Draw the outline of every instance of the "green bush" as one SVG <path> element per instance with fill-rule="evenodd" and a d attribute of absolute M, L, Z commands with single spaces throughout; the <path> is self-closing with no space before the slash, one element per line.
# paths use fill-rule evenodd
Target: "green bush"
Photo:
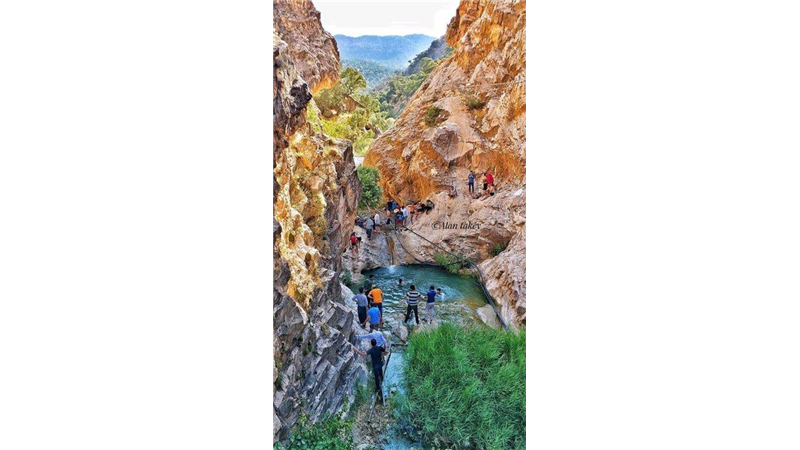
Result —
<path fill-rule="evenodd" d="M 437 264 L 442 265 L 444 269 L 451 273 L 455 274 L 459 273 L 460 269 L 462 268 L 463 264 L 459 264 L 456 262 L 463 260 L 464 258 L 460 256 L 456 256 L 448 254 L 442 253 L 438 253 L 434 255 L 434 260 Z"/>
<path fill-rule="evenodd" d="M 507 248 L 507 245 L 497 244 L 496 244 L 490 249 L 489 253 L 493 256 L 497 256 L 498 255 Z"/>
<path fill-rule="evenodd" d="M 291 434 L 286 444 L 274 443 L 273 450 L 349 450 L 354 448 L 351 431 L 352 423 L 335 417 L 324 419 L 313 425 L 308 425 L 306 417 L 301 417 Z"/>
<path fill-rule="evenodd" d="M 341 278 L 342 283 L 346 285 L 350 285 L 352 282 L 352 273 L 348 270 L 347 270 L 342 273 Z"/>
<path fill-rule="evenodd" d="M 379 178 L 379 173 L 378 168 L 362 165 L 357 168 L 357 174 L 362 186 L 362 195 L 359 201 L 359 209 L 363 209 L 376 208 L 380 206 L 382 194 L 382 191 L 378 184 Z"/>
<path fill-rule="evenodd" d="M 442 110 L 437 107 L 430 107 L 427 112 L 424 119 L 425 123 L 429 126 L 435 126 L 438 121 L 440 114 Z"/>
<path fill-rule="evenodd" d="M 407 348 L 405 364 L 406 399 L 399 399 L 394 403 L 400 414 L 409 416 L 411 422 L 420 433 L 427 448 L 473 448 L 495 450 L 525 448 L 525 330 L 517 333 L 483 327 L 466 329 L 444 323 L 437 328 L 412 334 Z"/>

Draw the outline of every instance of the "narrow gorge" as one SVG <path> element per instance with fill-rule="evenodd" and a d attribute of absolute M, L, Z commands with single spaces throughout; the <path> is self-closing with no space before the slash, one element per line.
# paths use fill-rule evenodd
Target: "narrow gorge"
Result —
<path fill-rule="evenodd" d="M 369 143 L 362 166 L 377 168 L 382 203 L 392 199 L 402 204 L 430 200 L 435 206 L 426 214 L 417 214 L 405 231 L 386 226 L 369 238 L 364 227 L 354 225 L 357 219 L 385 213 L 382 208 L 360 204 L 364 192 L 354 158 L 354 142 L 329 136 L 316 120 L 316 95 L 339 85 L 341 68 L 336 39 L 324 29 L 320 13 L 310 0 L 278 0 L 273 3 L 273 159 L 274 314 L 273 425 L 275 442 L 286 442 L 298 426 L 358 413 L 347 410 L 355 402 L 357 389 L 369 381 L 368 363 L 351 350 L 356 335 L 368 332 L 359 324 L 355 304 L 351 299 L 365 272 L 377 274 L 382 283 L 394 282 L 398 273 L 424 279 L 425 268 L 418 263 L 433 263 L 444 254 L 473 260 L 484 277 L 484 287 L 495 301 L 500 318 L 513 330 L 524 330 L 526 313 L 525 244 L 526 199 L 525 160 L 525 1 L 461 1 L 447 27 L 444 40 L 452 48 L 410 98 L 401 115 Z M 444 321 L 459 324 L 456 318 L 475 313 L 476 326 L 499 327 L 498 322 L 483 296 L 468 274 L 448 282 L 448 273 L 441 269 L 430 277 L 453 287 L 453 299 L 464 299 L 442 307 Z M 388 318 L 385 333 L 400 345 L 407 339 L 397 317 Z M 388 438 L 378 433 L 378 437 L 362 437 L 359 444 L 387 448 L 412 448 L 405 444 L 383 446 Z M 388 311 L 398 315 L 402 289 L 389 289 Z M 497 192 L 482 195 L 482 173 L 492 172 Z M 473 197 L 467 190 L 467 175 L 474 171 L 478 194 Z M 351 232 L 361 239 L 357 252 L 350 243 Z M 475 442 L 467 448 L 485 448 Z"/>

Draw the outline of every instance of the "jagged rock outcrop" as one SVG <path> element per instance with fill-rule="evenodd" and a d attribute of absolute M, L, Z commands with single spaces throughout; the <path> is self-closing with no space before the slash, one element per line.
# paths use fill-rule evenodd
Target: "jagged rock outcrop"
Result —
<path fill-rule="evenodd" d="M 338 46 L 333 36 L 322 28 L 320 19 L 321 15 L 310 0 L 273 0 L 273 25 L 278 34 L 283 37 L 291 36 L 291 42 L 287 49 L 290 59 L 299 73 L 302 79 L 306 81 L 313 93 L 333 86 L 338 80 L 340 66 Z"/>
<path fill-rule="evenodd" d="M 273 305 L 274 319 L 273 422 L 275 439 L 285 439 L 290 428 L 305 414 L 312 423 L 325 415 L 337 413 L 353 394 L 355 384 L 366 377 L 365 363 L 354 355 L 349 345 L 357 328 L 354 307 L 346 303 L 340 284 L 341 259 L 354 218 L 360 192 L 351 145 L 314 132 L 305 119 L 306 106 L 311 99 L 313 88 L 335 80 L 338 72 L 338 55 L 328 43 L 330 36 L 322 29 L 318 14 L 310 2 L 275 2 L 276 27 L 273 32 L 274 180 L 274 212 L 273 227 L 274 277 Z"/>
<path fill-rule="evenodd" d="M 414 95 L 394 126 L 372 144 L 363 164 L 380 168 L 382 176 L 381 185 L 387 195 L 400 200 L 423 199 L 456 184 L 464 186 L 469 169 L 478 172 L 489 170 L 495 175 L 499 187 L 517 187 L 525 182 L 525 1 L 486 1 L 464 0 L 460 5 L 446 32 L 447 42 L 454 48 L 453 53 L 442 61 Z"/>
<path fill-rule="evenodd" d="M 385 195 L 400 202 L 432 199 L 437 206 L 430 214 L 422 216 L 411 228 L 447 250 L 473 258 L 494 274 L 488 288 L 514 326 L 525 325 L 525 267 L 524 262 L 526 105 L 525 100 L 525 0 L 462 0 L 444 38 L 454 51 L 441 62 L 415 94 L 392 128 L 374 141 L 363 163 L 380 169 L 380 183 Z M 420 237 L 400 232 L 399 243 L 418 259 L 430 260 L 440 250 Z M 470 169 L 477 175 L 476 188 L 480 191 L 483 172 L 490 171 L 495 177 L 496 195 L 480 199 L 469 198 L 466 182 Z M 460 195 L 451 199 L 446 193 L 454 186 Z M 457 229 L 443 229 L 443 222 L 456 225 Z M 514 262 L 514 266 L 500 269 L 503 264 Z M 498 249 L 509 247 L 493 259 Z"/>

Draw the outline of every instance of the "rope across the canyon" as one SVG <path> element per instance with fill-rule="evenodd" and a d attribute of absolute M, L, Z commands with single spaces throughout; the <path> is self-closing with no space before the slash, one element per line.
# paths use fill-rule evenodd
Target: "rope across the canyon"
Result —
<path fill-rule="evenodd" d="M 416 257 L 405 248 L 402 243 L 402 240 L 398 237 L 397 241 L 406 253 L 408 254 L 421 265 L 438 266 L 442 267 L 466 262 L 469 265 L 475 268 L 479 276 L 479 284 L 503 328 L 508 331 L 508 327 L 497 309 L 494 299 L 489 293 L 485 285 L 485 278 L 481 270 L 477 264 L 468 258 L 456 255 L 437 244 L 432 242 L 423 236 L 406 227 L 404 230 L 408 231 L 445 252 L 460 260 L 453 263 L 443 264 L 434 263 L 423 261 Z M 397 233 L 396 228 L 393 232 Z"/>

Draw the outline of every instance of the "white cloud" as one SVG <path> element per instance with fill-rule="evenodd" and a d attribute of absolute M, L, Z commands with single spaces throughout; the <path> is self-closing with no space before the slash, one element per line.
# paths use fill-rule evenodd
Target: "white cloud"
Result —
<path fill-rule="evenodd" d="M 312 0 L 320 12 L 323 27 L 333 34 L 343 34 L 351 36 L 372 35 L 396 35 L 423 34 L 435 37 L 443 36 L 450 19 L 455 15 L 459 0 L 442 0 L 438 1 L 356 0 L 343 1 L 339 0 Z"/>

